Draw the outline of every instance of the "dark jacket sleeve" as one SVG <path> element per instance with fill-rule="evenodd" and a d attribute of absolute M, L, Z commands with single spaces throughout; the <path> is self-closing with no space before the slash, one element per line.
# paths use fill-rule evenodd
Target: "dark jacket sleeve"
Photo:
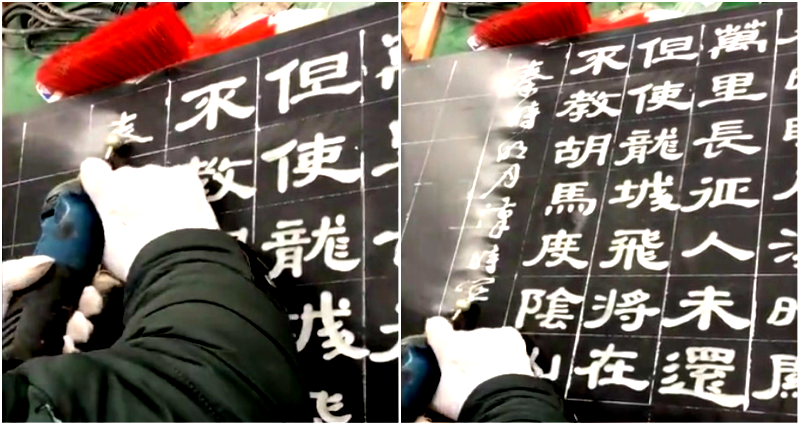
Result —
<path fill-rule="evenodd" d="M 508 374 L 493 378 L 479 385 L 468 397 L 459 415 L 458 422 L 566 422 L 562 399 L 555 392 L 553 386 L 549 381 L 525 375 Z"/>
<path fill-rule="evenodd" d="M 84 353 L 32 359 L 3 376 L 3 421 L 22 421 L 37 418 L 66 421 L 249 421 L 310 422 L 306 392 L 301 382 L 296 350 L 285 311 L 269 292 L 263 289 L 264 280 L 253 276 L 247 259 L 235 240 L 223 232 L 193 229 L 172 232 L 153 241 L 143 248 L 132 265 L 125 291 L 123 336 L 108 349 Z"/>

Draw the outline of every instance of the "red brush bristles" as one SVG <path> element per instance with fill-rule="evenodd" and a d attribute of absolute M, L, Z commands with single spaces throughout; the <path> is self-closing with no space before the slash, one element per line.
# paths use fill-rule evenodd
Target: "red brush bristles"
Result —
<path fill-rule="evenodd" d="M 276 25 L 269 25 L 269 18 L 263 18 L 244 27 L 232 34 L 226 37 L 217 36 L 213 34 L 197 36 L 190 49 L 189 55 L 191 60 L 213 54 L 275 35 L 276 29 Z"/>
<path fill-rule="evenodd" d="M 476 25 L 474 32 L 479 41 L 492 47 L 522 44 L 575 35 L 585 32 L 591 20 L 586 4 L 582 2 L 537 2 L 526 4 L 516 9 L 491 16 Z"/>
<path fill-rule="evenodd" d="M 36 81 L 52 92 L 60 92 L 67 96 L 84 93 L 121 83 L 126 80 L 144 75 L 182 61 L 188 57 L 189 47 L 193 41 L 193 36 L 170 3 L 162 3 L 135 11 L 116 20 L 100 28 L 79 42 L 61 48 L 43 62 L 36 74 Z"/>

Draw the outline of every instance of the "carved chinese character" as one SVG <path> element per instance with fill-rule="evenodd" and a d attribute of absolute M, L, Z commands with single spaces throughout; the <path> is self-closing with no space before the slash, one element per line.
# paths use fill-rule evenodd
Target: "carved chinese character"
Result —
<path fill-rule="evenodd" d="M 584 300 L 582 296 L 576 295 L 571 293 L 563 287 L 559 288 L 545 297 L 546 291 L 539 289 L 525 289 L 521 291 L 521 304 L 515 322 L 515 327 L 519 329 L 524 325 L 526 315 L 535 314 L 534 318 L 539 321 L 539 326 L 548 329 L 566 329 L 565 320 L 571 320 L 575 318 L 574 315 L 569 313 L 569 304 L 579 304 Z M 542 297 L 548 300 L 547 310 L 543 313 L 538 313 L 542 307 Z M 534 305 L 529 307 L 531 299 L 533 299 Z"/>
<path fill-rule="evenodd" d="M 278 230 L 270 234 L 271 240 L 262 244 L 261 249 L 266 252 L 274 249 L 277 258 L 275 267 L 270 271 L 269 276 L 274 279 L 284 270 L 289 269 L 295 278 L 302 277 L 302 262 L 307 262 L 314 259 L 324 250 L 324 263 L 329 269 L 341 272 L 351 271 L 361 262 L 360 258 L 347 259 L 348 251 L 349 237 L 345 236 L 346 230 L 344 226 L 345 218 L 341 213 L 335 216 L 335 226 L 331 227 L 331 221 L 329 217 L 325 216 L 321 219 L 319 227 L 311 232 L 311 237 L 303 236 L 307 234 L 307 230 L 303 227 L 303 220 L 279 220 L 276 226 Z M 312 237 L 316 239 L 314 245 L 304 257 L 303 253 L 304 247 L 312 242 Z"/>
<path fill-rule="evenodd" d="M 279 193 L 285 193 L 288 185 L 289 175 L 289 160 L 288 156 L 296 147 L 298 154 L 297 166 L 291 170 L 293 174 L 306 175 L 301 179 L 293 181 L 293 187 L 297 188 L 306 186 L 317 179 L 321 175 L 343 183 L 353 183 L 361 178 L 361 168 L 342 169 L 326 168 L 325 164 L 335 164 L 340 158 L 343 148 L 342 144 L 345 140 L 344 136 L 325 138 L 322 133 L 316 133 L 313 141 L 298 144 L 296 138 L 276 148 L 266 151 L 261 155 L 261 159 L 268 163 L 278 161 L 278 174 L 277 185 Z"/>
<path fill-rule="evenodd" d="M 505 231 L 509 230 L 508 221 L 513 214 L 513 209 L 518 204 L 510 202 L 510 197 L 504 197 L 501 199 L 504 204 L 493 208 L 492 204 L 487 204 L 485 209 L 484 209 L 478 214 L 482 217 L 485 213 L 495 213 L 497 220 L 489 232 L 488 237 L 494 239 L 499 239 Z"/>
<path fill-rule="evenodd" d="M 496 265 L 499 260 L 499 248 L 497 244 L 494 244 L 491 250 L 483 250 L 478 253 L 474 253 L 469 262 L 468 268 L 475 270 L 477 270 L 482 266 L 484 266 L 484 270 L 489 274 L 494 274 L 496 271 Z"/>
<path fill-rule="evenodd" d="M 779 395 L 781 399 L 786 399 L 790 397 L 797 399 L 798 370 L 800 366 L 796 355 L 784 354 L 773 354 L 769 356 L 772 363 L 772 378 L 770 388 L 752 392 L 753 397 L 760 400 L 770 400 Z"/>
<path fill-rule="evenodd" d="M 637 96 L 636 113 L 640 114 L 645 111 L 650 112 L 658 110 L 665 106 L 678 110 L 687 110 L 691 108 L 691 101 L 677 101 L 684 87 L 684 83 L 673 83 L 668 80 L 660 85 L 655 85 L 651 83 L 628 91 L 629 95 Z"/>
<path fill-rule="evenodd" d="M 540 367 L 536 361 L 540 353 L 539 347 L 534 346 L 530 355 L 530 365 L 535 377 L 552 381 L 556 381 L 559 375 L 561 362 L 561 355 L 557 354 L 553 355 L 551 361 L 549 372 L 546 372 Z"/>
<path fill-rule="evenodd" d="M 399 71 L 400 61 L 400 36 L 398 35 L 393 36 L 387 33 L 382 35 L 381 40 L 382 44 L 388 49 L 388 53 L 390 60 L 390 65 L 384 67 L 381 71 L 376 74 L 376 78 L 381 79 L 381 86 L 383 90 L 388 90 L 393 86 L 396 76 Z"/>
<path fill-rule="evenodd" d="M 703 177 L 700 183 L 708 186 L 701 189 L 689 191 L 689 194 L 698 197 L 697 201 L 694 205 L 681 207 L 683 213 L 696 211 L 708 204 L 708 208 L 714 208 L 725 205 L 734 205 L 746 208 L 751 208 L 759 204 L 759 199 L 745 199 L 737 198 L 737 193 L 748 193 L 749 187 L 744 185 L 751 183 L 752 178 L 721 178 L 716 180 L 712 177 Z M 713 182 L 713 187 L 709 184 Z"/>
<path fill-rule="evenodd" d="M 595 329 L 605 325 L 613 315 L 619 316 L 623 323 L 621 326 L 622 330 L 629 332 L 635 331 L 641 328 L 646 317 L 652 317 L 658 314 L 661 310 L 657 307 L 648 307 L 644 304 L 651 298 L 649 294 L 639 289 L 621 295 L 622 302 L 617 303 L 617 289 L 610 289 L 608 296 L 601 295 L 597 295 L 593 298 L 601 303 L 592 306 L 592 311 L 603 310 L 603 315 L 596 319 L 585 321 L 583 326 L 589 329 Z"/>
<path fill-rule="evenodd" d="M 349 422 L 353 415 L 336 416 L 332 414 L 341 410 L 344 406 L 342 402 L 343 398 L 342 394 L 336 393 L 329 396 L 326 391 L 321 391 L 319 392 L 310 392 L 310 397 L 315 400 L 315 405 L 318 417 L 314 418 L 314 422 L 335 423 L 344 423 Z"/>
<path fill-rule="evenodd" d="M 767 39 L 759 39 L 760 29 L 766 26 L 766 22 L 755 19 L 753 21 L 744 25 L 744 29 L 741 25 L 734 25 L 728 24 L 723 28 L 716 28 L 714 32 L 717 37 L 717 45 L 710 48 L 709 52 L 711 59 L 717 59 L 721 51 L 728 53 L 740 51 L 748 51 L 750 46 L 755 46 L 758 52 L 762 53 L 766 51 L 767 43 Z"/>
<path fill-rule="evenodd" d="M 639 164 L 644 164 L 646 156 L 656 153 L 663 159 L 667 161 L 675 161 L 681 158 L 683 154 L 677 151 L 678 143 L 676 126 L 669 129 L 663 128 L 658 136 L 652 137 L 649 129 L 633 130 L 626 140 L 619 144 L 619 148 L 623 149 L 627 149 L 627 156 L 620 160 L 614 162 L 614 165 L 619 166 L 625 165 L 635 160 Z"/>
<path fill-rule="evenodd" d="M 755 137 L 749 134 L 744 134 L 742 128 L 743 120 L 728 120 L 713 123 L 711 126 L 712 133 L 710 137 L 697 139 L 692 142 L 693 146 L 701 146 L 705 145 L 704 154 L 704 158 L 714 158 L 718 156 L 722 153 L 722 149 L 730 149 L 748 155 L 752 155 L 760 151 L 762 147 L 736 143 L 736 141 L 745 140 L 751 140 Z"/>
<path fill-rule="evenodd" d="M 755 252 L 750 250 L 739 248 L 729 244 L 719 239 L 719 234 L 715 230 L 709 233 L 707 238 L 696 247 L 682 251 L 681 255 L 686 258 L 690 258 L 699 255 L 710 247 L 713 246 L 740 261 L 745 261 L 755 257 Z"/>
<path fill-rule="evenodd" d="M 270 82 L 279 81 L 279 90 L 278 109 L 281 114 L 288 113 L 290 105 L 294 105 L 307 98 L 324 95 L 347 95 L 351 94 L 361 87 L 361 81 L 358 79 L 336 85 L 332 84 L 323 84 L 335 80 L 340 80 L 347 77 L 347 67 L 349 56 L 346 51 L 301 63 L 298 59 L 294 59 L 282 67 L 265 75 L 265 79 Z M 290 88 L 291 74 L 300 64 L 299 75 L 299 88 L 310 90 L 290 96 Z"/>
<path fill-rule="evenodd" d="M 798 118 L 796 117 L 786 118 L 785 125 L 785 131 L 782 140 L 785 142 L 794 141 L 797 146 L 798 134 Z"/>
<path fill-rule="evenodd" d="M 614 257 L 609 260 L 601 261 L 599 264 L 601 268 L 610 268 L 622 263 L 625 270 L 631 270 L 634 260 L 642 267 L 651 270 L 663 270 L 668 267 L 670 261 L 656 261 L 656 255 L 655 250 L 661 248 L 665 242 L 659 242 L 660 236 L 660 231 L 655 231 L 647 229 L 641 230 L 615 230 L 614 237 L 609 248 L 609 252 L 614 253 Z"/>
<path fill-rule="evenodd" d="M 111 134 L 117 135 L 124 143 L 147 143 L 152 141 L 154 137 L 137 136 L 139 135 L 134 134 L 135 130 L 133 121 L 138 117 L 136 113 L 128 115 L 124 110 L 117 121 L 113 121 L 111 125 L 112 129 Z"/>
<path fill-rule="evenodd" d="M 521 265 L 528 267 L 535 265 L 548 256 L 549 260 L 544 263 L 546 267 L 554 267 L 564 262 L 576 269 L 583 269 L 588 265 L 588 261 L 576 259 L 570 256 L 570 253 L 580 252 L 577 240 L 583 236 L 579 233 L 569 234 L 563 228 L 554 235 L 546 235 L 542 236 L 542 247 L 537 256 L 530 260 L 524 261 Z"/>
<path fill-rule="evenodd" d="M 611 140 L 613 134 L 593 135 L 588 137 L 586 141 L 578 140 L 572 135 L 567 140 L 555 142 L 555 164 L 559 164 L 565 162 L 568 168 L 577 168 L 585 164 L 591 155 L 597 155 L 596 165 L 600 166 L 604 165 Z"/>
<path fill-rule="evenodd" d="M 542 74 L 541 67 L 544 63 L 541 61 L 535 60 L 531 60 L 531 62 L 521 67 L 521 73 L 517 81 L 513 87 L 513 90 L 520 96 L 526 98 L 538 92 L 538 88 L 536 86 L 536 80 L 551 80 L 555 77 Z"/>
<path fill-rule="evenodd" d="M 513 164 L 509 166 L 509 167 L 493 185 L 488 191 L 480 195 L 480 199 L 486 199 L 497 187 L 501 185 L 506 188 L 513 188 L 516 184 L 519 178 L 520 166 L 519 164 Z"/>
<path fill-rule="evenodd" d="M 511 113 L 511 116 L 509 120 L 509 125 L 513 127 L 518 127 L 527 130 L 533 129 L 535 124 L 536 117 L 540 114 L 539 102 L 535 100 L 528 101 L 524 100 L 515 106 Z"/>
<path fill-rule="evenodd" d="M 574 373 L 579 376 L 585 375 L 588 376 L 587 388 L 593 389 L 598 386 L 615 385 L 619 385 L 627 387 L 635 391 L 642 391 L 649 386 L 648 380 L 638 380 L 630 378 L 624 376 L 625 372 L 634 372 L 634 367 L 625 363 L 625 359 L 636 359 L 639 355 L 634 351 L 615 351 L 615 345 L 611 342 L 604 350 L 594 349 L 590 350 L 590 358 L 595 359 L 588 367 L 574 367 Z M 601 372 L 610 372 L 611 376 L 600 378 Z M 613 363 L 610 362 L 614 359 Z"/>
<path fill-rule="evenodd" d="M 797 67 L 795 67 L 791 72 L 786 84 L 784 87 L 787 90 L 792 90 L 796 91 L 797 89 L 798 74 Z"/>
<path fill-rule="evenodd" d="M 698 329 L 704 331 L 708 330 L 711 322 L 711 318 L 715 315 L 732 328 L 736 330 L 744 329 L 750 325 L 750 319 L 739 317 L 722 308 L 733 306 L 733 300 L 729 299 L 732 294 L 728 291 L 717 291 L 712 285 L 708 285 L 701 291 L 688 291 L 689 299 L 681 300 L 679 305 L 683 308 L 692 307 L 695 309 L 680 317 L 674 318 L 663 318 L 662 323 L 664 327 L 671 328 L 684 324 L 692 320 L 697 319 L 698 323 Z"/>
<path fill-rule="evenodd" d="M 667 364 L 661 369 L 668 375 L 661 380 L 662 387 L 658 388 L 659 394 L 683 395 L 695 397 L 712 402 L 724 407 L 732 408 L 742 405 L 746 402 L 746 396 L 742 394 L 724 394 L 721 390 L 725 383 L 724 379 L 728 373 L 734 372 L 733 360 L 735 359 L 736 351 L 732 349 L 713 347 L 687 347 L 686 351 L 687 363 L 683 366 L 689 373 L 690 378 L 694 379 L 694 388 L 688 388 L 685 382 L 679 381 L 678 372 L 682 364 L 676 362 L 680 357 L 680 352 L 674 352 L 666 355 Z"/>
<path fill-rule="evenodd" d="M 693 40 L 692 36 L 681 37 L 666 39 L 659 37 L 637 46 L 637 48 L 645 50 L 645 57 L 643 67 L 648 70 L 653 64 L 668 60 L 693 60 L 698 57 L 698 53 L 693 53 L 675 54 L 677 53 L 690 52 Z M 659 57 L 654 57 L 656 45 L 659 47 Z"/>
<path fill-rule="evenodd" d="M 585 189 L 589 186 L 589 182 L 571 182 L 569 183 L 556 183 L 550 204 L 545 209 L 545 215 L 550 215 L 554 210 L 554 205 L 556 214 L 560 214 L 565 211 L 571 213 L 576 210 L 586 216 L 590 215 L 594 211 L 597 201 L 593 198 L 587 198 L 584 193 Z"/>
<path fill-rule="evenodd" d="M 501 143 L 498 147 L 497 162 L 502 162 L 510 158 L 519 159 L 525 159 L 525 155 L 527 152 L 527 147 L 522 140 L 517 140 L 515 141 L 505 141 Z"/>
<path fill-rule="evenodd" d="M 626 208 L 631 209 L 638 207 L 647 197 L 650 201 L 650 211 L 654 212 L 664 209 L 671 211 L 677 210 L 681 206 L 672 202 L 675 197 L 667 192 L 668 188 L 673 186 L 673 176 L 662 177 L 662 172 L 658 171 L 654 173 L 652 182 L 646 178 L 639 184 L 633 184 L 631 180 L 627 179 L 622 184 L 614 186 L 614 190 L 619 193 L 618 197 L 609 199 L 609 204 L 626 203 Z M 637 192 L 635 197 L 633 192 Z"/>
<path fill-rule="evenodd" d="M 733 73 L 712 77 L 712 90 L 714 94 L 714 98 L 705 100 L 698 103 L 698 107 L 702 108 L 708 105 L 720 102 L 727 102 L 740 100 L 757 101 L 763 100 L 767 97 L 767 93 L 748 93 L 748 89 L 752 84 L 754 80 L 754 75 L 751 71 L 750 73 Z"/>
<path fill-rule="evenodd" d="M 400 346 L 398 341 L 391 349 L 383 352 L 374 352 L 369 355 L 370 360 L 377 363 L 385 363 L 396 359 L 400 357 Z M 395 324 L 381 325 L 380 328 L 381 333 L 386 335 L 391 334 L 395 334 L 399 332 L 399 326 L 396 322 Z M 399 313 L 399 306 L 397 303 L 394 310 Z"/>
<path fill-rule="evenodd" d="M 234 103 L 230 100 L 235 96 L 236 89 L 244 85 L 247 79 L 244 75 L 236 78 L 215 83 L 186 93 L 181 96 L 181 101 L 187 103 L 199 98 L 200 100 L 195 107 L 195 109 L 202 109 L 200 113 L 185 121 L 176 124 L 175 130 L 179 132 L 185 131 L 193 127 L 197 124 L 204 118 L 206 119 L 206 129 L 210 131 L 217 127 L 219 110 L 223 111 L 230 116 L 239 119 L 244 119 L 250 117 L 255 111 L 255 106 L 241 106 Z M 227 90 L 224 96 L 220 95 L 223 90 Z"/>
<path fill-rule="evenodd" d="M 488 296 L 485 294 L 489 293 L 489 288 L 486 287 L 495 283 L 495 279 L 490 277 L 485 277 L 459 283 L 455 288 L 455 292 L 460 293 L 466 293 L 466 296 L 461 298 L 457 301 L 456 305 L 469 305 L 474 302 L 488 301 Z"/>
<path fill-rule="evenodd" d="M 787 242 L 773 242 L 768 244 L 769 250 L 774 251 L 785 251 L 785 252 L 775 257 L 773 261 L 777 264 L 779 264 L 791 258 L 793 263 L 793 267 L 797 269 L 797 232 L 787 228 L 782 228 L 780 231 L 780 235 L 790 240 Z"/>
<path fill-rule="evenodd" d="M 310 339 L 314 326 L 314 319 L 320 319 L 322 323 L 322 329 L 316 333 L 319 337 L 328 337 L 322 344 L 322 348 L 331 348 L 332 350 L 323 354 L 323 360 L 331 360 L 340 354 L 355 359 L 360 359 L 365 357 L 369 354 L 369 350 L 351 346 L 355 339 L 353 332 L 343 328 L 344 323 L 335 317 L 350 317 L 352 313 L 350 309 L 350 301 L 346 298 L 340 298 L 338 302 L 338 309 L 333 309 L 333 297 L 329 291 L 321 291 L 320 296 L 320 311 L 315 311 L 312 304 L 308 303 L 304 305 L 302 314 L 289 314 L 290 321 L 302 320 L 301 330 L 296 343 L 298 351 L 303 351 Z"/>
<path fill-rule="evenodd" d="M 582 67 L 571 70 L 569 75 L 577 75 L 582 73 L 591 69 L 593 75 L 598 76 L 604 65 L 616 70 L 624 69 L 628 63 L 618 61 L 613 58 L 616 54 L 625 48 L 624 44 L 616 46 L 608 46 L 582 51 L 577 54 L 577 58 L 584 58 L 588 57 L 587 64 Z"/>
<path fill-rule="evenodd" d="M 607 93 L 604 91 L 599 91 L 587 92 L 582 89 L 577 92 L 570 95 L 569 99 L 564 102 L 566 108 L 561 111 L 556 113 L 556 117 L 562 117 L 568 114 L 570 122 L 578 122 L 584 117 L 593 118 L 598 116 L 602 113 L 610 117 L 617 117 L 621 111 L 609 106 L 609 101 L 613 98 L 621 97 L 621 94 Z M 590 112 L 590 107 L 595 108 Z"/>
<path fill-rule="evenodd" d="M 783 296 L 777 298 L 771 312 L 766 321 L 767 324 L 774 326 L 781 327 L 789 325 L 794 322 L 798 312 L 798 306 L 796 298 Z"/>
<path fill-rule="evenodd" d="M 398 169 L 399 165 L 399 161 L 394 161 L 383 164 L 376 166 L 372 169 L 371 174 L 374 177 L 379 177 L 383 175 L 392 170 Z M 399 149 L 399 139 L 398 135 L 399 129 L 399 120 L 392 120 L 389 125 L 389 129 L 391 134 L 391 147 L 396 150 Z"/>
<path fill-rule="evenodd" d="M 395 241 L 395 244 L 399 239 L 399 232 L 397 231 L 386 230 L 373 237 L 373 244 L 377 246 L 381 246 L 385 244 L 390 242 Z M 395 250 L 393 258 L 393 262 L 395 265 L 399 265 L 399 253 L 398 248 L 396 243 L 395 246 Z"/>
<path fill-rule="evenodd" d="M 227 233 L 241 242 L 246 243 L 248 242 L 247 238 L 248 234 L 249 233 L 247 228 L 245 227 L 241 227 L 241 228 L 235 231 L 231 231 L 227 232 Z"/>
<path fill-rule="evenodd" d="M 216 156 L 209 160 L 201 161 L 198 157 L 194 156 L 190 161 L 189 166 L 195 168 L 205 187 L 211 179 L 220 184 L 220 188 L 215 193 L 211 194 L 208 188 L 205 189 L 206 195 L 209 202 L 215 202 L 220 200 L 229 193 L 233 193 L 242 199 L 248 199 L 254 196 L 256 192 L 256 188 L 252 186 L 241 184 L 234 181 L 236 167 L 249 166 L 253 164 L 252 159 L 232 161 L 225 156 L 220 162 Z"/>

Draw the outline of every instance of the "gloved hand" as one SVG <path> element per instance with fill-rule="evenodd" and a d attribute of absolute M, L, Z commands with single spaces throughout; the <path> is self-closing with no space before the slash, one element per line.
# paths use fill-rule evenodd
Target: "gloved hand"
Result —
<path fill-rule="evenodd" d="M 79 301 L 78 309 L 69 319 L 64 337 L 63 353 L 76 352 L 75 344 L 84 343 L 88 341 L 93 330 L 93 324 L 87 319 L 100 313 L 104 305 L 103 296 L 109 292 L 114 286 L 119 286 L 121 283 L 104 272 L 98 272 L 95 276 L 92 284 L 84 288 Z M 14 292 L 22 290 L 36 283 L 48 272 L 54 262 L 53 258 L 43 255 L 38 255 L 2 262 L 2 296 L 3 300 L 2 313 L 5 318 L 6 311 Z"/>
<path fill-rule="evenodd" d="M 432 402 L 432 409 L 456 421 L 464 404 L 471 393 L 478 385 L 494 377 L 509 374 L 517 374 L 534 376 L 524 341 L 518 331 L 512 327 L 494 328 L 482 328 L 471 331 L 455 331 L 450 323 L 442 317 L 434 317 L 426 321 L 426 334 L 428 343 L 435 353 L 441 372 L 441 378 Z"/>
<path fill-rule="evenodd" d="M 123 167 L 113 171 L 108 163 L 99 159 L 89 158 L 82 163 L 80 173 L 82 186 L 91 199 L 102 221 L 105 239 L 103 264 L 112 274 L 123 281 L 127 280 L 129 270 L 136 256 L 145 245 L 162 235 L 176 230 L 196 228 L 201 229 L 220 229 L 216 218 L 206 198 L 204 188 L 195 170 L 188 166 L 165 167 L 150 165 L 139 168 Z"/>

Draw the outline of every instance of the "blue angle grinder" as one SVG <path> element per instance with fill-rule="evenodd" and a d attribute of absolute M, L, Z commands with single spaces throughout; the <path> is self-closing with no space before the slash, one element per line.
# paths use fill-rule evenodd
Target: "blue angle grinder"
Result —
<path fill-rule="evenodd" d="M 103 227 L 99 216 L 88 195 L 84 191 L 78 177 L 54 187 L 45 198 L 41 212 L 41 235 L 36 244 L 34 255 L 45 255 L 55 259 L 54 264 L 40 280 L 23 290 L 15 292 L 10 301 L 3 322 L 3 371 L 10 370 L 27 360 L 35 357 L 61 354 L 68 320 L 77 309 L 83 289 L 92 282 L 101 262 L 104 245 Z M 115 148 L 123 144 L 119 138 L 110 137 L 107 143 L 106 160 L 110 161 Z"/>

